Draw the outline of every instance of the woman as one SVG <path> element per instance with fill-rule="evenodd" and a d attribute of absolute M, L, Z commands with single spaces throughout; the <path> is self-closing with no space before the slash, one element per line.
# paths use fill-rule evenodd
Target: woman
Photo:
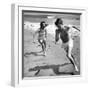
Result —
<path fill-rule="evenodd" d="M 36 34 L 38 34 L 38 41 L 42 47 L 42 51 L 44 56 L 46 56 L 46 43 L 47 35 L 47 31 L 45 27 L 48 25 L 43 21 L 40 23 L 40 28 L 36 31 L 33 37 L 35 37 Z"/>

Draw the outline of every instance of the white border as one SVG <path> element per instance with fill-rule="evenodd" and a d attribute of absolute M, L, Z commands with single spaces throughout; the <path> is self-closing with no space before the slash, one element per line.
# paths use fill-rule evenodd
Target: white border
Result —
<path fill-rule="evenodd" d="M 63 8 L 64 7 L 58 8 L 53 8 L 39 7 L 35 7 L 31 6 L 31 7 L 28 5 L 16 4 L 14 5 L 13 3 L 12 8 L 12 23 L 11 21 L 12 27 L 12 43 L 11 41 L 12 45 L 12 68 L 11 72 L 12 70 L 11 80 L 12 86 L 28 86 L 32 85 L 47 84 L 44 82 L 38 83 L 39 79 L 40 80 L 42 81 L 41 79 L 42 77 L 36 78 L 38 77 L 28 78 L 26 78 L 22 80 L 22 10 L 26 10 L 41 11 L 57 12 L 65 12 L 69 13 L 67 12 L 77 13 L 81 13 L 81 27 L 80 25 L 81 31 L 81 35 L 82 33 L 86 28 L 85 25 L 86 27 L 86 13 L 87 13 L 85 8 L 67 8 L 69 7 L 65 8 L 67 7 Z M 43 82 L 45 80 L 49 80 L 49 81 L 46 82 L 53 82 L 52 80 L 56 81 L 54 80 L 58 79 L 59 81 L 57 82 L 62 83 L 68 83 L 77 82 L 75 83 L 80 82 L 85 82 L 87 80 L 86 77 L 87 76 L 86 73 L 87 75 L 86 70 L 86 61 L 83 59 L 85 59 L 82 54 L 81 52 L 81 57 L 82 55 L 81 60 L 82 60 L 81 63 L 81 75 L 78 77 L 74 76 L 76 77 L 72 76 L 73 77 L 69 76 L 62 77 L 60 76 L 48 77 L 43 77 L 44 79 L 43 78 Z M 82 44 L 82 36 L 81 39 L 81 47 L 83 47 Z M 50 80 L 48 79 L 50 78 Z M 37 78 L 38 80 L 36 80 Z M 81 49 L 82 51 L 82 48 Z"/>

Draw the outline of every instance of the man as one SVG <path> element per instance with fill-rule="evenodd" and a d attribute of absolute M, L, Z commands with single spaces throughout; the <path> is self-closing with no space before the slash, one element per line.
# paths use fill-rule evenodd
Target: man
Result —
<path fill-rule="evenodd" d="M 77 67 L 75 59 L 72 54 L 73 44 L 73 33 L 78 31 L 79 30 L 74 28 L 76 27 L 72 26 L 65 26 L 64 27 L 63 22 L 61 18 L 58 18 L 55 23 L 56 27 L 57 27 L 55 35 L 55 44 L 58 42 L 59 38 L 60 37 L 62 41 L 62 46 L 66 52 L 67 54 L 67 56 L 70 61 L 73 65 L 75 69 L 75 71 L 78 71 L 78 67 Z"/>

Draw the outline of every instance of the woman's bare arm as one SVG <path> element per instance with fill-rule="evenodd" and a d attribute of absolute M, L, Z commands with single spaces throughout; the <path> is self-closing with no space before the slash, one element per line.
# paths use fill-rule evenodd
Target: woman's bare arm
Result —
<path fill-rule="evenodd" d="M 36 31 L 35 32 L 33 35 L 33 43 L 35 43 L 35 38 L 36 34 L 38 34 L 39 29 Z"/>

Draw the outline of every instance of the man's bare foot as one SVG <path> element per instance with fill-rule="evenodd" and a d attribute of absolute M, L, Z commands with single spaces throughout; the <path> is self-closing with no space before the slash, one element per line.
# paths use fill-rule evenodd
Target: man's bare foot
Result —
<path fill-rule="evenodd" d="M 75 66 L 75 71 L 78 72 L 79 70 L 77 66 Z"/>

